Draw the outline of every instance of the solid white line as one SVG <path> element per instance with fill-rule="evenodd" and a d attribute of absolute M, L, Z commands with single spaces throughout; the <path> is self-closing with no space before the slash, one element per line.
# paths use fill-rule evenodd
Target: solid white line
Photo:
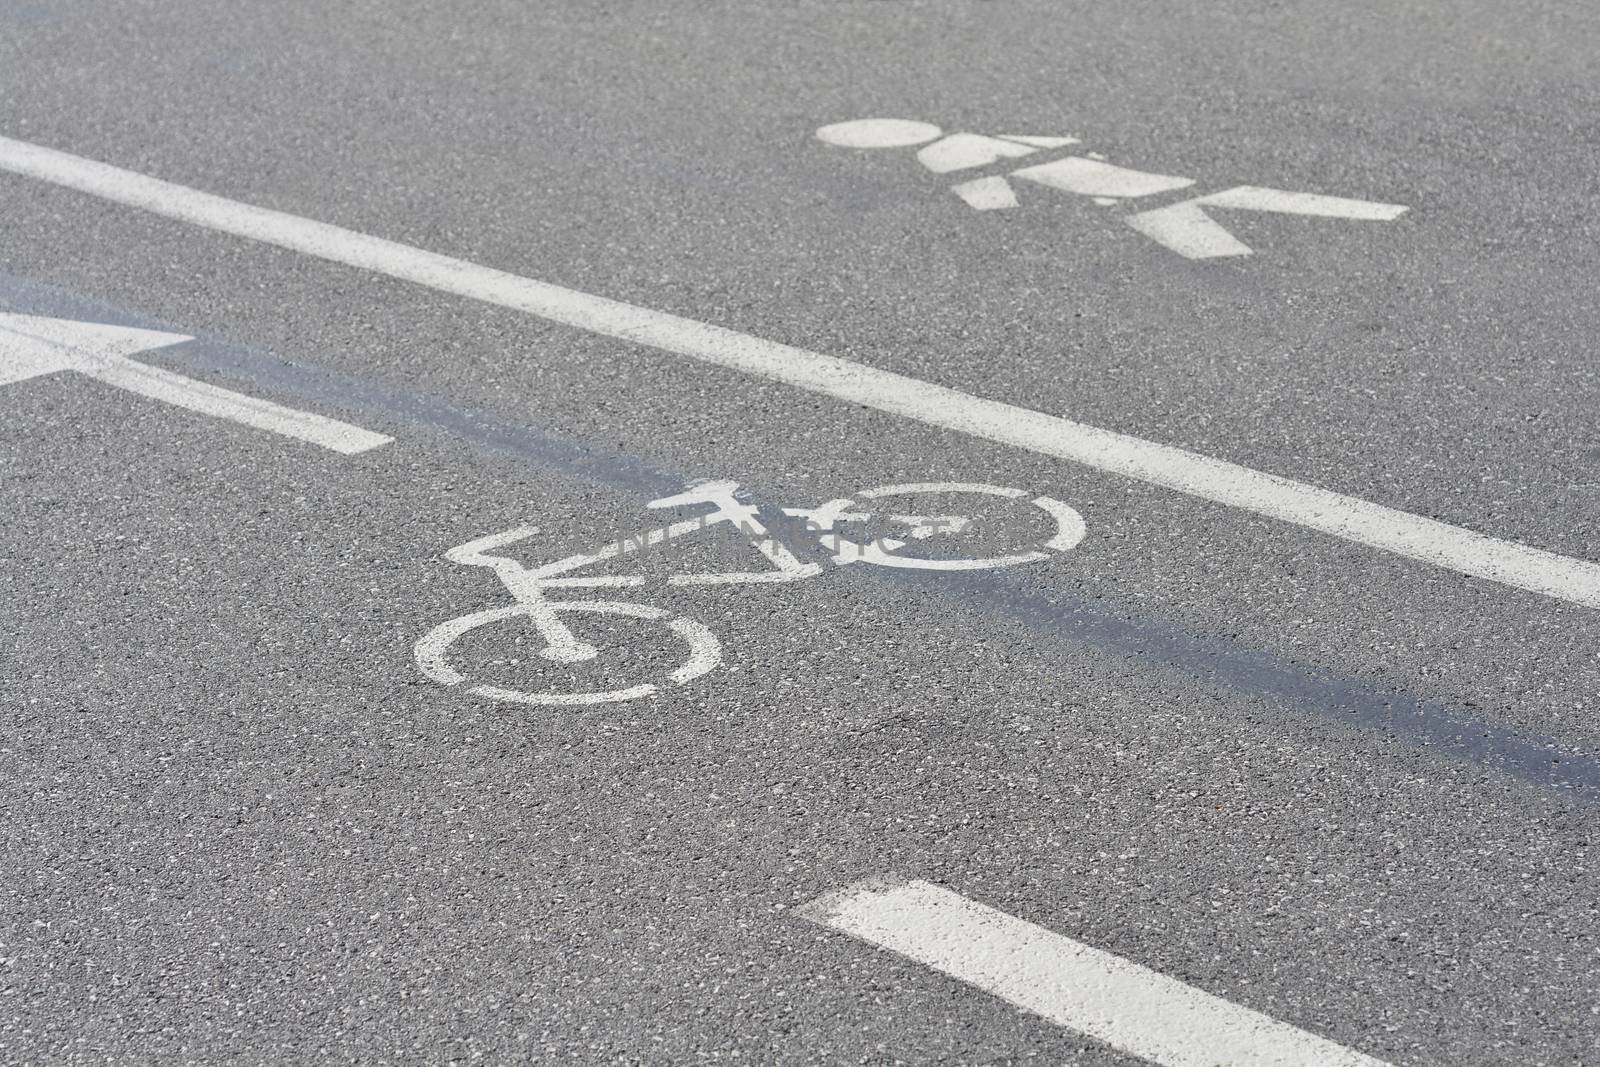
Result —
<path fill-rule="evenodd" d="M 1460 572 L 1591 607 L 1600 607 L 1600 565 L 1507 541 L 1195 453 L 968 394 L 920 380 L 668 314 L 580 292 L 288 214 L 248 205 L 51 149 L 0 136 L 0 168 L 164 216 L 535 315 L 560 324 L 641 344 L 922 422 L 1134 478 Z"/>
<path fill-rule="evenodd" d="M 1376 1059 L 1212 995 L 1144 967 L 922 881 L 875 879 L 822 897 L 799 910 L 811 920 L 936 969 L 1056 1023 L 1164 1067 L 1389 1067 Z"/>

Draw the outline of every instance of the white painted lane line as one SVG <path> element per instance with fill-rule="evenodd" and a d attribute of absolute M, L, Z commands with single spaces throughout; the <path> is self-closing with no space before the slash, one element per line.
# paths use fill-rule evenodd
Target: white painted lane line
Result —
<path fill-rule="evenodd" d="M 132 354 L 193 340 L 190 336 L 127 327 L 14 314 L 0 314 L 0 385 L 67 370 L 169 404 L 308 442 L 344 454 L 360 453 L 391 442 L 392 438 L 335 420 L 224 389 L 128 358 Z"/>
<path fill-rule="evenodd" d="M 1085 464 L 1474 576 L 1592 607 L 1600 607 L 1600 565 L 1504 540 L 1195 453 L 968 394 L 931 383 L 657 311 L 591 295 L 327 224 L 237 202 L 58 151 L 0 136 L 0 168 L 168 217 L 535 315 L 560 324 L 645 345 L 991 441 Z"/>
<path fill-rule="evenodd" d="M 800 913 L 815 922 L 934 968 L 1060 1025 L 1164 1067 L 1389 1067 L 1381 1061 L 1225 1000 L 1134 963 L 968 899 L 949 890 L 918 880 L 877 879 L 834 892 L 802 907 Z"/>

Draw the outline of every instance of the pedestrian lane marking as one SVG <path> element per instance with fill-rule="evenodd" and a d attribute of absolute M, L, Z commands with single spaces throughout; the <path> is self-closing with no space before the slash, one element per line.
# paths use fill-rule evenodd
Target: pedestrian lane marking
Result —
<path fill-rule="evenodd" d="M 1148 238 L 1188 259 L 1212 259 L 1252 255 L 1253 250 L 1210 216 L 1207 207 L 1367 221 L 1392 221 L 1409 210 L 1403 205 L 1242 185 L 1121 216 L 1124 223 Z M 1021 204 L 1009 180 L 1018 179 L 1063 192 L 1088 197 L 1103 208 L 1195 186 L 1194 179 L 1142 171 L 1109 163 L 1100 154 L 1085 151 L 1019 167 L 1005 175 L 991 174 L 955 184 L 950 190 L 975 210 L 988 211 L 1016 208 Z M 992 137 L 968 133 L 947 134 L 932 123 L 893 119 L 862 119 L 824 125 L 815 132 L 818 139 L 833 146 L 854 149 L 917 148 L 916 159 L 928 170 L 940 175 L 983 167 L 1006 160 L 1034 158 L 1041 149 L 1057 149 L 1080 143 L 1077 138 L 1007 135 Z"/>
<path fill-rule="evenodd" d="M 1389 553 L 1576 604 L 1600 608 L 1600 565 L 1484 534 L 1197 453 L 970 394 L 922 380 L 635 305 L 593 295 L 309 219 L 224 198 L 53 149 L 0 136 L 0 169 L 170 218 L 533 315 L 544 320 L 641 345 L 1003 445 L 1063 459 L 1323 533 Z"/>
<path fill-rule="evenodd" d="M 1377 1059 L 1203 991 L 1131 961 L 1051 931 L 925 881 L 881 878 L 853 885 L 803 905 L 799 914 L 825 927 L 921 963 L 1066 1028 L 1163 1067 L 1390 1067 Z"/>

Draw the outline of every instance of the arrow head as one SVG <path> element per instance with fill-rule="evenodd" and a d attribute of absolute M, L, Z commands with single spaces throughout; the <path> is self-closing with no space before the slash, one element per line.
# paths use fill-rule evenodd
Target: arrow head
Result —
<path fill-rule="evenodd" d="M 166 347 L 191 340 L 191 336 L 123 326 L 0 312 L 0 385 L 65 370 L 91 371 L 112 361 L 140 352 Z"/>

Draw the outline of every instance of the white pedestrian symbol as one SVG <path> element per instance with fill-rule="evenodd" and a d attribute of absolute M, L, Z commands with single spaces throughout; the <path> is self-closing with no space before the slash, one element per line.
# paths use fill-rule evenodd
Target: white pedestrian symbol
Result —
<path fill-rule="evenodd" d="M 1126 224 L 1169 249 L 1194 260 L 1249 255 L 1253 250 L 1212 218 L 1206 209 L 1235 209 L 1358 220 L 1391 221 L 1408 210 L 1406 206 L 1254 186 L 1242 185 L 1121 216 Z M 931 123 L 896 119 L 863 119 L 822 126 L 815 133 L 819 139 L 834 146 L 863 149 L 919 147 L 915 157 L 928 169 L 938 175 L 970 170 L 1079 144 L 1078 138 L 1062 136 L 948 134 Z M 951 191 L 979 211 L 1011 209 L 1020 205 L 1011 179 L 1019 179 L 1066 192 L 1087 196 L 1103 207 L 1194 186 L 1194 179 L 1140 171 L 1111 164 L 1099 153 L 1062 154 L 1041 163 L 1031 163 L 1005 173 L 983 175 L 953 184 Z"/>

